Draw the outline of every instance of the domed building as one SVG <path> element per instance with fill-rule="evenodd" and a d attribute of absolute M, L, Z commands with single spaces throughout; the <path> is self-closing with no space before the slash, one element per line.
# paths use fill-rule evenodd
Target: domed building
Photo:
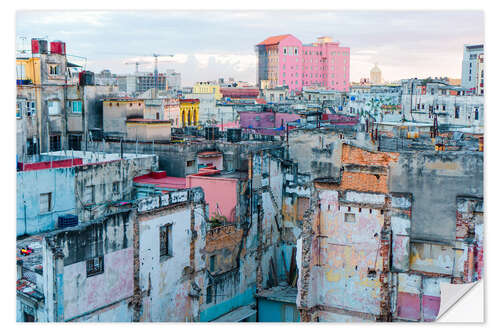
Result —
<path fill-rule="evenodd" d="M 371 84 L 381 84 L 382 82 L 382 73 L 380 69 L 379 68 L 377 63 L 375 63 L 375 66 L 371 69 L 370 74 L 370 80 Z"/>

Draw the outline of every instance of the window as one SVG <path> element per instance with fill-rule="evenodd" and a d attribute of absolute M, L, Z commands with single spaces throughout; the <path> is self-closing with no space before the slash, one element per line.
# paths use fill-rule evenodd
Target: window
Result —
<path fill-rule="evenodd" d="M 71 134 L 72 135 L 68 135 L 68 148 L 71 150 L 81 150 L 81 135 Z"/>
<path fill-rule="evenodd" d="M 208 286 L 206 290 L 206 304 L 212 303 L 213 293 L 213 291 L 212 286 Z"/>
<path fill-rule="evenodd" d="M 50 138 L 50 151 L 57 151 L 61 150 L 61 136 L 59 135 L 51 135 Z"/>
<path fill-rule="evenodd" d="M 28 155 L 32 155 L 36 154 L 37 150 L 36 143 L 36 138 L 28 138 L 26 142 L 27 152 Z"/>
<path fill-rule="evenodd" d="M 477 108 L 475 108 L 475 120 L 479 120 L 479 109 Z"/>
<path fill-rule="evenodd" d="M 26 104 L 26 116 L 29 117 L 34 116 L 36 113 L 36 102 L 34 101 L 27 101 Z"/>
<path fill-rule="evenodd" d="M 16 64 L 16 74 L 17 80 L 25 80 L 26 78 L 25 64 Z"/>
<path fill-rule="evenodd" d="M 446 109 L 446 107 L 443 103 L 442 108 L 442 110 L 445 111 Z"/>
<path fill-rule="evenodd" d="M 283 54 L 286 55 L 287 53 L 287 49 L 285 46 L 283 49 Z"/>
<path fill-rule="evenodd" d="M 16 106 L 16 118 L 21 118 L 23 113 L 24 105 L 25 104 L 21 101 L 17 101 Z"/>
<path fill-rule="evenodd" d="M 459 106 L 455 106 L 455 119 L 458 119 L 460 115 L 460 108 Z"/>
<path fill-rule="evenodd" d="M 215 269 L 215 263 L 216 255 L 211 255 L 209 259 L 209 268 L 212 273 Z"/>
<path fill-rule="evenodd" d="M 68 101 L 68 109 L 70 109 L 72 113 L 76 113 L 81 114 L 82 112 L 82 102 L 79 100 L 76 100 L 72 101 Z"/>
<path fill-rule="evenodd" d="M 47 193 L 44 193 L 40 194 L 40 213 L 44 213 L 52 211 L 51 210 L 51 192 Z"/>
<path fill-rule="evenodd" d="M 84 192 L 84 203 L 86 204 L 90 204 L 95 202 L 95 186 L 93 185 L 88 185 L 90 186 L 86 186 Z"/>
<path fill-rule="evenodd" d="M 166 224 L 168 225 L 161 226 L 160 229 L 160 258 L 171 257 L 172 255 L 172 224 Z"/>
<path fill-rule="evenodd" d="M 51 115 L 56 115 L 60 114 L 60 102 L 56 100 L 52 100 L 47 102 L 48 108 L 48 114 Z"/>
<path fill-rule="evenodd" d="M 297 55 L 298 53 L 298 49 L 296 48 L 294 48 L 294 54 Z"/>
<path fill-rule="evenodd" d="M 345 213 L 344 216 L 344 221 L 347 223 L 355 223 L 355 214 L 351 213 Z"/>
<path fill-rule="evenodd" d="M 86 264 L 87 270 L 87 277 L 88 277 L 100 274 L 104 272 L 104 267 L 103 256 L 100 256 L 87 260 Z"/>
<path fill-rule="evenodd" d="M 115 182 L 113 182 L 112 187 L 113 194 L 114 193 L 119 193 L 119 182 L 117 181 Z"/>
<path fill-rule="evenodd" d="M 49 65 L 49 74 L 52 75 L 57 75 L 61 74 L 60 66 L 58 65 L 53 64 Z"/>
<path fill-rule="evenodd" d="M 189 160 L 191 161 L 187 161 L 186 164 L 187 167 L 192 167 L 194 164 L 194 160 Z"/>

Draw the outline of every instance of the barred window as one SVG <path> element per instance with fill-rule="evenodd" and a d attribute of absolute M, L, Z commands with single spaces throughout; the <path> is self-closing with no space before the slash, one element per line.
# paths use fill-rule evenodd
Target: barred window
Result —
<path fill-rule="evenodd" d="M 87 260 L 87 277 L 88 277 L 100 274 L 104 272 L 104 267 L 103 256 L 100 256 Z"/>

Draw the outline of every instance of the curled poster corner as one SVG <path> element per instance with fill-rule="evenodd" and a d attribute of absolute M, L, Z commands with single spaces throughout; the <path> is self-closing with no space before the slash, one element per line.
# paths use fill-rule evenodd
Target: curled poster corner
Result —
<path fill-rule="evenodd" d="M 484 322 L 484 314 L 483 310 L 484 298 L 483 279 L 474 283 L 456 284 L 441 283 L 440 287 L 441 291 L 441 300 L 439 313 L 436 319 L 437 322 Z"/>

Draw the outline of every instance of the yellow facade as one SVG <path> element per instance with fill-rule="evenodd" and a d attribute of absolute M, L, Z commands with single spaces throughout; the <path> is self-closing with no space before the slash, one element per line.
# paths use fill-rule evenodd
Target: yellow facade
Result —
<path fill-rule="evenodd" d="M 197 94 L 214 94 L 216 100 L 220 100 L 222 97 L 222 95 L 220 91 L 220 87 L 219 85 L 207 82 L 198 82 L 193 86 L 193 90 L 192 93 Z"/>
<path fill-rule="evenodd" d="M 182 127 L 191 126 L 196 126 L 198 125 L 199 115 L 199 100 L 195 100 L 197 101 L 195 102 L 192 100 L 180 100 L 180 110 L 182 122 Z"/>
<path fill-rule="evenodd" d="M 41 80 L 40 74 L 41 76 L 40 58 L 30 58 L 28 59 L 16 59 L 16 65 L 20 65 L 24 66 L 25 77 L 22 79 L 31 80 L 33 84 L 38 85 L 40 84 Z"/>

